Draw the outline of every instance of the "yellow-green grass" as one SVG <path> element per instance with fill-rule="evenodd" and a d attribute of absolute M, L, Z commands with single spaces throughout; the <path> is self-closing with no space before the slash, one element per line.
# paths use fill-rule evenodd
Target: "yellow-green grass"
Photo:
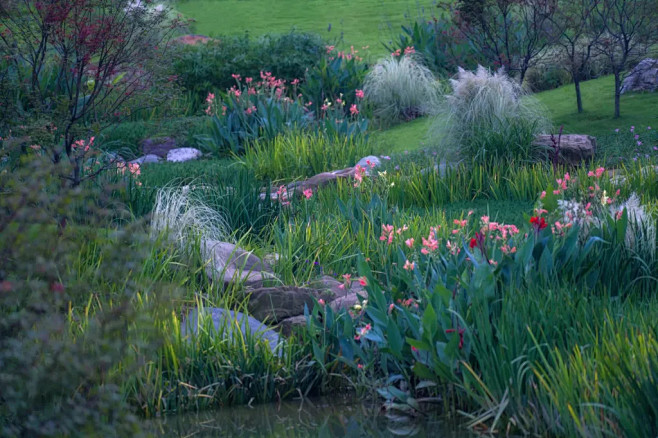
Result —
<path fill-rule="evenodd" d="M 423 8 L 430 13 L 436 10 L 433 0 L 238 0 L 179 0 L 175 5 L 176 9 L 187 17 L 195 20 L 194 32 L 210 36 L 248 33 L 255 36 L 271 32 L 285 32 L 294 29 L 318 33 L 328 41 L 342 39 L 341 47 L 348 48 L 351 44 L 358 50 L 370 45 L 369 53 L 379 56 L 386 52 L 380 42 L 390 40 L 394 32 L 398 32 L 402 24 L 406 22 L 405 14 L 417 15 Z"/>

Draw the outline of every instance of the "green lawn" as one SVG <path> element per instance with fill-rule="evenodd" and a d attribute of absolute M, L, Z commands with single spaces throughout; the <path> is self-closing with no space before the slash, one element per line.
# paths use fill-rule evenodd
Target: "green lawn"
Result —
<path fill-rule="evenodd" d="M 269 32 L 284 32 L 295 28 L 299 30 L 316 32 L 328 40 L 336 40 L 342 38 L 346 47 L 352 45 L 359 50 L 365 46 L 370 46 L 370 54 L 381 55 L 386 53 L 380 42 L 390 40 L 392 33 L 390 28 L 396 32 L 405 21 L 405 14 L 417 15 L 421 7 L 431 10 L 434 0 L 247 0 L 181 0 L 176 3 L 176 9 L 187 17 L 196 20 L 194 32 L 211 36 L 242 33 L 247 31 L 254 36 Z"/>
<path fill-rule="evenodd" d="M 420 118 L 410 122 L 398 124 L 386 130 L 373 132 L 371 136 L 375 143 L 377 151 L 382 154 L 391 154 L 414 150 L 422 148 L 425 144 L 427 132 L 429 128 L 430 119 L 426 118 Z"/>
<path fill-rule="evenodd" d="M 581 84 L 584 112 L 577 114 L 574 86 L 570 84 L 556 89 L 536 94 L 540 101 L 548 107 L 555 126 L 564 125 L 564 132 L 587 134 L 599 137 L 613 133 L 616 128 L 624 129 L 634 125 L 643 129 L 649 126 L 658 127 L 658 93 L 634 93 L 622 95 L 621 100 L 621 118 L 614 120 L 614 79 L 611 75 L 601 78 L 585 82 Z"/>

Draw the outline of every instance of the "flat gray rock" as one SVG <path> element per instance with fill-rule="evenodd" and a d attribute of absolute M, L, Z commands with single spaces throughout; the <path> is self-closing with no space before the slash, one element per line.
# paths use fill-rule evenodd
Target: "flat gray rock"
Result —
<path fill-rule="evenodd" d="M 207 239 L 202 242 L 201 247 L 201 253 L 204 260 L 209 262 L 206 267 L 206 273 L 211 280 L 222 279 L 226 287 L 235 282 L 241 282 L 245 287 L 254 288 L 261 288 L 265 279 L 275 279 L 274 274 L 269 265 L 255 255 L 231 243 Z"/>
<path fill-rule="evenodd" d="M 170 150 L 167 154 L 167 162 L 182 162 L 194 160 L 199 159 L 202 155 L 200 150 L 193 148 L 179 148 Z"/>
<path fill-rule="evenodd" d="M 199 324 L 199 314 L 202 322 L 207 318 L 211 319 L 216 335 L 220 335 L 224 338 L 228 339 L 232 339 L 236 336 L 241 336 L 243 340 L 247 333 L 259 340 L 267 343 L 272 352 L 276 352 L 277 348 L 281 342 L 279 334 L 256 319 L 243 313 L 214 307 L 207 307 L 202 309 L 195 308 L 190 311 L 185 319 L 182 323 L 181 332 L 184 336 L 191 334 L 196 335 L 204 324 Z M 241 330 L 237 331 L 235 326 L 237 321 Z M 281 354 L 280 348 L 277 354 Z"/>
<path fill-rule="evenodd" d="M 129 162 L 132 164 L 145 164 L 158 163 L 162 161 L 162 158 L 157 155 L 152 154 L 147 154 Z"/>

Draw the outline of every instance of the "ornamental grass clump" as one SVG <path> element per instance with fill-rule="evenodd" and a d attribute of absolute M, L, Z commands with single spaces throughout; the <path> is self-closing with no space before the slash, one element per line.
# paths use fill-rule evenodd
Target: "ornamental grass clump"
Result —
<path fill-rule="evenodd" d="M 367 102 L 372 105 L 373 115 L 383 124 L 390 124 L 405 120 L 410 120 L 420 116 L 433 114 L 439 106 L 441 96 L 439 84 L 430 70 L 411 54 L 403 56 L 399 59 L 393 56 L 379 60 L 377 64 L 371 69 L 365 79 L 364 86 L 364 91 Z"/>
<path fill-rule="evenodd" d="M 167 232 L 170 239 L 185 249 L 198 238 L 225 241 L 229 234 L 229 226 L 223 216 L 216 210 L 206 205 L 193 189 L 187 186 L 181 188 L 167 187 L 158 190 L 151 220 L 151 231 L 156 235 L 163 232 Z"/>
<path fill-rule="evenodd" d="M 451 94 L 447 95 L 438 112 L 439 116 L 433 126 L 431 135 L 439 140 L 446 155 L 453 159 L 472 159 L 478 163 L 485 164 L 500 160 L 529 161 L 538 159 L 541 155 L 541 151 L 532 145 L 535 135 L 550 131 L 551 125 L 544 108 L 537 100 L 524 94 L 523 89 L 502 71 L 492 73 L 480 65 L 475 73 L 460 68 L 457 78 L 450 80 L 453 89 Z"/>

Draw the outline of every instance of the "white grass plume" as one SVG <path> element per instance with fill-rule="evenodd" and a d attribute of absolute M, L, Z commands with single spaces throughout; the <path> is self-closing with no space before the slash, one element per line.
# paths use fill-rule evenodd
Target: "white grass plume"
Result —
<path fill-rule="evenodd" d="M 616 211 L 622 211 L 626 208 L 628 219 L 628 226 L 625 241 L 627 247 L 633 250 L 645 259 L 654 260 L 656 253 L 656 229 L 654 219 L 646 212 L 644 207 L 641 205 L 639 197 L 633 192 L 628 200 L 618 207 Z"/>
<path fill-rule="evenodd" d="M 493 72 L 479 65 L 475 73 L 459 68 L 456 80 L 451 78 L 452 92 L 446 96 L 438 113 L 439 115 L 432 130 L 432 137 L 444 138 L 444 146 L 448 154 L 465 157 L 477 153 L 473 149 L 482 136 L 505 131 L 512 125 L 524 124 L 535 133 L 550 132 L 551 124 L 544 107 L 533 97 L 526 95 L 521 86 L 503 71 Z"/>
<path fill-rule="evenodd" d="M 379 60 L 375 66 L 369 71 L 364 81 L 364 92 L 366 100 L 373 106 L 373 115 L 383 123 L 390 123 L 423 115 L 434 114 L 437 110 L 441 99 L 440 84 L 429 69 L 420 62 L 415 56 L 405 55 L 398 59 L 393 56 Z"/>
<path fill-rule="evenodd" d="M 226 241 L 230 233 L 229 227 L 223 216 L 217 211 L 205 205 L 202 201 L 188 185 L 181 188 L 175 187 L 165 187 L 158 191 L 151 220 L 151 229 L 154 234 L 166 232 L 170 238 L 183 248 L 187 247 L 197 238 Z"/>

